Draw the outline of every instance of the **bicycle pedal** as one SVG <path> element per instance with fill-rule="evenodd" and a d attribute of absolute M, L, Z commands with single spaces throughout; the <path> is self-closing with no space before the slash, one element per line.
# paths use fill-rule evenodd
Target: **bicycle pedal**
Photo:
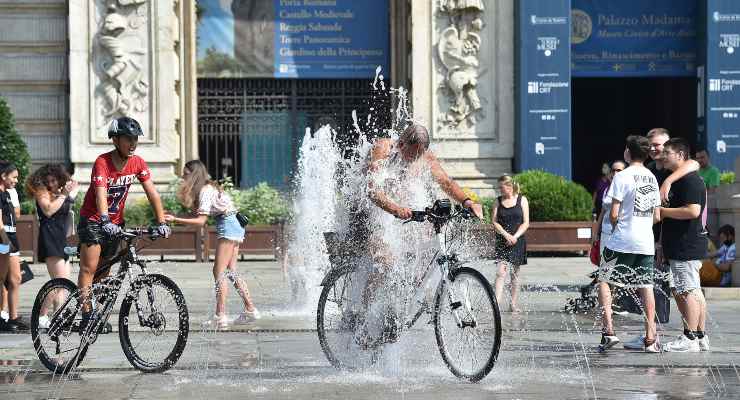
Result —
<path fill-rule="evenodd" d="M 450 303 L 451 310 L 455 310 L 462 306 L 462 302 L 458 301 L 457 301 Z"/>

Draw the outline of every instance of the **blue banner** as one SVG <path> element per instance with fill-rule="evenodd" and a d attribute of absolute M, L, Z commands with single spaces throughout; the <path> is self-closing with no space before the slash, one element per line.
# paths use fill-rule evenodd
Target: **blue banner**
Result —
<path fill-rule="evenodd" d="M 571 130 L 570 45 L 570 0 L 520 0 L 518 4 L 518 36 L 519 40 L 517 58 L 519 75 L 517 92 L 519 107 L 517 126 L 518 134 L 516 162 L 516 170 L 541 169 L 571 179 Z"/>
<path fill-rule="evenodd" d="M 572 9 L 572 73 L 574 77 L 633 77 L 656 76 L 695 76 L 696 72 L 697 20 L 698 4 L 697 0 L 573 0 Z"/>
<path fill-rule="evenodd" d="M 198 23 L 198 76 L 203 77 L 267 77 L 290 78 L 373 78 L 377 67 L 381 67 L 387 76 L 389 72 L 389 0 L 200 0 L 198 4 L 201 14 Z"/>
<path fill-rule="evenodd" d="M 701 76 L 705 92 L 705 133 L 702 138 L 709 152 L 712 164 L 723 170 L 734 171 L 735 158 L 740 154 L 740 0 L 706 0 L 706 36 L 704 46 L 706 46 L 706 64 L 698 70 L 706 75 Z"/>

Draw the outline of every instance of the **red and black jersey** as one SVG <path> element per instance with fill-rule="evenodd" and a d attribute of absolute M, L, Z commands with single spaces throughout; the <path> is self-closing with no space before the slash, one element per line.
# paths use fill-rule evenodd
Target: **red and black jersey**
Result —
<path fill-rule="evenodd" d="M 88 189 L 80 212 L 80 216 L 91 220 L 98 221 L 100 217 L 97 208 L 95 194 L 95 187 L 103 187 L 107 189 L 108 214 L 112 222 L 116 224 L 122 224 L 125 204 L 129 189 L 135 178 L 141 183 L 151 179 L 151 173 L 146 163 L 141 157 L 134 155 L 129 158 L 124 168 L 119 172 L 112 161 L 112 153 L 106 153 L 99 156 L 94 164 L 91 176 L 91 185 Z"/>

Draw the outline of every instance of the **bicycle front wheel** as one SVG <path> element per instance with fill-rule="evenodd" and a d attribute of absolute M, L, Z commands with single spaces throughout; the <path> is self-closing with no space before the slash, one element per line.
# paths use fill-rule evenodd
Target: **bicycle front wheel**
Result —
<path fill-rule="evenodd" d="M 62 278 L 55 278 L 44 284 L 37 294 L 31 314 L 31 336 L 35 350 L 42 364 L 54 373 L 65 374 L 81 363 L 87 351 L 89 343 L 82 340 L 78 334 L 81 315 L 80 310 L 81 306 L 76 285 L 68 279 Z"/>
<path fill-rule="evenodd" d="M 153 274 L 134 280 L 122 303 L 119 316 L 119 337 L 124 354 L 135 368 L 143 372 L 161 372 L 169 369 L 176 364 L 185 348 L 189 330 L 189 314 L 183 294 L 174 282 L 166 276 Z"/>
<path fill-rule="evenodd" d="M 360 273 L 350 271 L 338 272 L 328 279 L 320 295 L 317 312 L 317 332 L 322 349 L 330 363 L 337 369 L 354 370 L 370 366 L 376 362 L 380 350 L 376 348 L 369 348 L 361 346 L 361 342 L 358 338 L 363 325 L 361 297 L 366 284 Z"/>
<path fill-rule="evenodd" d="M 502 334 L 500 313 L 491 285 L 481 273 L 469 267 L 463 267 L 452 271 L 449 286 L 443 281 L 436 294 L 434 313 L 435 332 L 439 351 L 445 363 L 452 373 L 459 378 L 474 382 L 481 380 L 491 371 L 498 356 Z"/>

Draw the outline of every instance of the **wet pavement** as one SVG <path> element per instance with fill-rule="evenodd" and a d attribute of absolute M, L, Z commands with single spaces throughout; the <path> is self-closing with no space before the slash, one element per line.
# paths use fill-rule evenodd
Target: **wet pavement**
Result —
<path fill-rule="evenodd" d="M 576 296 L 578 286 L 588 283 L 587 273 L 592 270 L 586 257 L 564 258 L 531 258 L 521 272 L 526 287 L 521 299 L 522 313 L 503 312 L 504 332 L 500 356 L 492 372 L 478 384 L 460 382 L 447 370 L 436 348 L 433 328 L 422 319 L 396 343 L 386 346 L 378 363 L 371 369 L 349 373 L 332 368 L 321 351 L 315 328 L 314 314 L 287 308 L 291 294 L 277 263 L 268 261 L 247 261 L 239 264 L 264 318 L 244 327 L 219 333 L 200 328 L 213 309 L 211 265 L 191 262 L 152 263 L 150 272 L 159 271 L 173 278 L 184 292 L 191 316 L 191 330 L 186 351 L 173 369 L 163 374 L 142 374 L 132 368 L 121 351 L 117 332 L 100 336 L 75 374 L 68 376 L 51 375 L 36 359 L 29 334 L 0 334 L 0 399 L 43 399 L 54 398 L 99 399 L 139 398 L 154 399 L 185 398 L 210 399 L 230 398 L 405 399 L 453 398 L 551 399 L 556 398 L 651 399 L 740 398 L 740 300 L 709 300 L 709 331 L 713 351 L 687 354 L 668 353 L 652 354 L 623 350 L 619 345 L 604 355 L 595 352 L 600 333 L 592 314 L 568 314 L 561 312 L 567 298 Z M 37 290 L 48 279 L 44 265 L 33 265 L 37 278 L 22 286 L 22 314 L 28 317 Z M 642 331 L 638 316 L 616 316 L 619 337 L 626 341 Z M 664 342 L 680 333 L 679 313 L 673 304 L 670 323 L 661 326 Z M 232 292 L 229 297 L 229 310 L 235 315 L 241 307 Z M 494 277 L 491 265 L 480 266 L 491 281 Z"/>

